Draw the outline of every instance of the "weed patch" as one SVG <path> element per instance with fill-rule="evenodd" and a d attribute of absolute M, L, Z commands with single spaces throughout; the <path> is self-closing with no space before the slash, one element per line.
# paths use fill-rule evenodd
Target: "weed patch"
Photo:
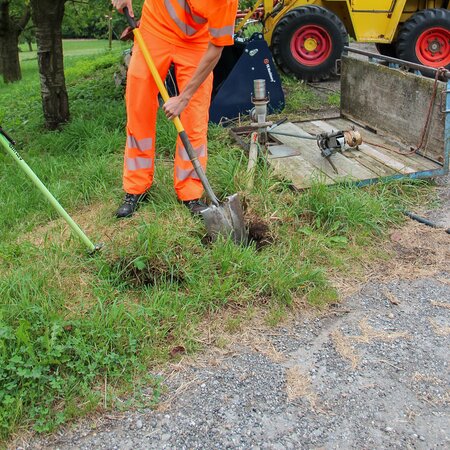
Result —
<path fill-rule="evenodd" d="M 142 256 L 130 260 L 128 259 L 122 259 L 117 261 L 114 265 L 112 270 L 118 272 L 121 281 L 133 287 L 139 287 L 154 286 L 160 284 L 176 284 L 180 285 L 184 282 L 182 273 L 175 273 L 168 264 L 165 264 L 158 260 L 150 260 L 146 257 Z"/>
<path fill-rule="evenodd" d="M 144 369 L 145 365 L 143 355 L 139 350 L 142 340 L 137 322 L 128 313 L 125 307 L 114 299 L 108 304 L 105 298 L 98 298 L 98 303 L 80 314 L 72 314 L 67 318 L 65 304 L 76 297 L 77 286 L 73 286 L 72 299 L 66 299 L 52 278 L 52 270 L 44 269 L 51 259 L 45 258 L 44 264 L 29 265 L 2 277 L 0 283 L 0 295 L 2 302 L 0 317 L 0 414 L 0 437 L 6 437 L 12 430 L 31 423 L 36 431 L 50 431 L 63 422 L 96 409 L 102 398 L 102 392 L 94 388 L 106 376 L 112 383 L 120 379 L 122 385 L 135 384 L 134 373 L 139 368 Z M 126 370 L 129 362 L 135 366 L 133 371 Z M 153 383 L 148 376 L 147 382 Z"/>

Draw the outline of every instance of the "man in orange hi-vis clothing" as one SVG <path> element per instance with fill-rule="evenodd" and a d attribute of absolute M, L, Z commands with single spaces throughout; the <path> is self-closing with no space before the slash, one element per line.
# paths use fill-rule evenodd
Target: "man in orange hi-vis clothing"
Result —
<path fill-rule="evenodd" d="M 180 117 L 201 164 L 206 170 L 207 156 L 207 133 L 213 76 L 212 72 L 220 57 L 224 46 L 232 45 L 238 0 L 145 0 L 140 25 L 140 30 L 161 77 L 165 78 L 172 63 L 180 93 L 164 104 L 163 109 L 169 119 Z M 126 194 L 125 199 L 115 215 L 120 218 L 131 216 L 145 196 L 152 183 L 154 172 L 156 123 L 158 104 L 158 90 L 139 48 L 135 44 L 128 72 L 126 95 L 127 119 L 127 135 L 124 162 L 123 185 Z M 203 192 L 203 187 L 179 138 L 175 156 L 174 183 L 177 196 L 195 215 L 207 206 L 200 199 Z M 133 17 L 132 0 L 112 0 L 112 5 L 122 12 L 125 6 Z"/>

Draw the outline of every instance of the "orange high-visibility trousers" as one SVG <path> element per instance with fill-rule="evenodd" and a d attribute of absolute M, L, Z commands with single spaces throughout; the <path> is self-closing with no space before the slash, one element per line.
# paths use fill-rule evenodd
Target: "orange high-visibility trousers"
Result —
<path fill-rule="evenodd" d="M 125 192 L 132 194 L 140 194 L 151 188 L 154 172 L 156 140 L 156 124 L 158 105 L 158 90 L 137 43 L 133 49 L 133 53 L 128 71 L 126 94 L 127 120 L 127 136 L 124 161 L 123 184 Z M 178 86 L 181 92 L 194 74 L 206 50 L 206 46 L 195 46 L 187 47 L 166 42 L 141 28 L 141 32 L 149 51 L 162 78 L 164 80 L 173 62 Z M 193 96 L 180 118 L 202 166 L 206 171 L 207 155 L 207 134 L 213 75 L 211 73 Z M 204 189 L 179 138 L 177 139 L 174 169 L 174 188 L 179 199 L 185 201 L 200 198 Z"/>

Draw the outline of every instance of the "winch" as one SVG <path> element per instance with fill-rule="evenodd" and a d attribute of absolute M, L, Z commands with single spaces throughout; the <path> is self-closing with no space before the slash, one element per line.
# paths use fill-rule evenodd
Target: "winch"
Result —
<path fill-rule="evenodd" d="M 359 131 L 352 129 L 354 130 L 339 131 L 328 133 L 322 133 L 317 135 L 317 143 L 323 157 L 328 158 L 332 155 L 337 152 L 344 151 L 349 149 L 353 149 L 362 144 L 362 137 Z"/>

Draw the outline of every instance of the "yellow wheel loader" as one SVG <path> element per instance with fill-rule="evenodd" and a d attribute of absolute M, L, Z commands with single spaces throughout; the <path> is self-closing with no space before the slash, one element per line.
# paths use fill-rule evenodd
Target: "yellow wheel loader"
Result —
<path fill-rule="evenodd" d="M 375 43 L 380 53 L 432 67 L 443 67 L 450 68 L 450 0 L 280 0 L 259 0 L 244 14 L 237 15 L 241 20 L 237 28 L 238 34 L 252 16 L 262 21 L 264 39 L 270 47 L 276 63 L 283 72 L 311 81 L 327 79 L 334 72 L 336 60 L 340 58 L 344 46 L 348 44 L 349 36 L 357 42 Z"/>

